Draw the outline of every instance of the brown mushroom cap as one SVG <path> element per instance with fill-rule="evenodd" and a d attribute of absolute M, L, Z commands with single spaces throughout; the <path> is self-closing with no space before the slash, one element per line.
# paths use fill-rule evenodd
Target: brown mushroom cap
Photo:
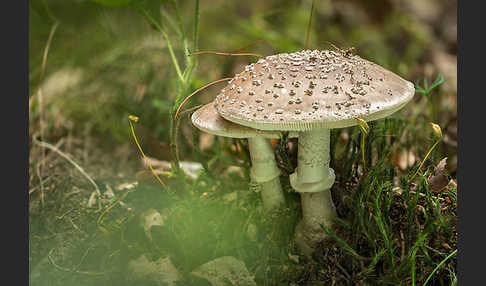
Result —
<path fill-rule="evenodd" d="M 251 138 L 256 137 L 273 138 L 277 139 L 280 138 L 282 132 L 278 131 L 267 131 L 255 129 L 233 123 L 233 122 L 226 120 L 220 116 L 214 107 L 214 103 L 212 102 L 203 106 L 193 113 L 191 117 L 192 123 L 199 129 L 205 132 L 219 136 L 235 138 Z M 291 132 L 288 137 L 293 138 L 299 135 L 295 132 Z"/>
<path fill-rule="evenodd" d="M 414 95 L 414 85 L 410 82 L 376 64 L 346 52 L 307 50 L 298 52 L 273 55 L 246 66 L 244 71 L 236 75 L 218 95 L 215 100 L 215 107 L 218 113 L 227 120 L 246 126 L 263 130 L 288 130 L 301 131 L 316 128 L 341 128 L 356 125 L 357 116 L 366 121 L 376 120 L 387 116 L 402 108 Z"/>

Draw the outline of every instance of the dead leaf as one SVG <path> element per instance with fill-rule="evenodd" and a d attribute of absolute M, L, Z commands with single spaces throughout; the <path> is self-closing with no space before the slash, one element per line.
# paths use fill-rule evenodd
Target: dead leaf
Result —
<path fill-rule="evenodd" d="M 428 177 L 429 189 L 430 187 L 431 192 L 435 193 L 439 193 L 441 191 L 446 188 L 446 187 L 449 183 L 449 181 L 448 177 L 446 173 L 446 163 L 447 157 L 444 157 L 438 164 L 434 169 L 434 173 Z"/>

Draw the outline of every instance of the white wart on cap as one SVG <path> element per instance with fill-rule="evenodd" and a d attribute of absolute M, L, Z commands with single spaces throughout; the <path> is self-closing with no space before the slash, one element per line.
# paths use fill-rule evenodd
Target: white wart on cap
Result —
<path fill-rule="evenodd" d="M 318 128 L 341 128 L 356 125 L 355 118 L 359 117 L 367 121 L 383 118 L 402 108 L 414 95 L 414 84 L 376 64 L 352 54 L 326 50 L 305 50 L 293 53 L 285 53 L 269 56 L 245 67 L 245 70 L 235 76 L 217 96 L 214 102 L 217 112 L 227 120 L 249 127 L 265 130 L 289 130 L 300 131 Z"/>

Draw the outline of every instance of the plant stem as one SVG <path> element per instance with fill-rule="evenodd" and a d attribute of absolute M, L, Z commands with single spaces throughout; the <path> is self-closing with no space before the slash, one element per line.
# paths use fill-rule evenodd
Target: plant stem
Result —
<path fill-rule="evenodd" d="M 182 20 L 179 14 L 176 3 L 174 3 L 175 8 L 178 15 L 177 17 L 180 22 L 182 35 L 183 35 L 183 43 L 186 62 L 186 67 L 183 74 L 181 74 L 177 66 L 179 78 L 179 87 L 178 94 L 171 110 L 170 127 L 170 147 L 173 160 L 173 171 L 178 173 L 180 169 L 179 164 L 177 141 L 178 135 L 178 126 L 179 120 L 173 116 L 177 113 L 178 107 L 182 101 L 190 84 L 192 73 L 197 64 L 197 57 L 191 57 L 190 55 L 187 38 L 182 25 Z M 195 4 L 194 27 L 194 33 L 193 35 L 194 39 L 193 48 L 197 47 L 198 32 L 199 0 L 196 0 Z"/>
<path fill-rule="evenodd" d="M 366 135 L 363 131 L 361 134 L 361 149 L 363 165 L 363 172 L 366 173 L 366 168 L 365 151 L 365 137 Z"/>
<path fill-rule="evenodd" d="M 156 173 L 152 166 L 151 166 L 150 162 L 147 157 L 144 153 L 141 147 L 135 134 L 131 118 L 129 118 L 129 123 L 132 135 L 137 146 L 142 155 L 153 174 L 161 185 L 166 189 L 169 190 L 167 186 L 160 178 Z M 138 119 L 139 118 L 135 119 L 138 120 Z"/>
<path fill-rule="evenodd" d="M 143 9 L 140 9 L 141 12 L 146 19 L 155 26 L 157 30 L 161 33 L 167 45 L 171 59 L 176 70 L 177 76 L 178 76 L 180 81 L 184 82 L 184 78 L 183 77 L 176 57 L 169 38 L 167 34 L 161 25 L 147 13 L 147 11 Z"/>
<path fill-rule="evenodd" d="M 436 146 L 441 140 L 440 137 L 432 146 L 429 150 L 428 152 L 424 158 L 416 171 L 413 175 L 409 180 L 408 183 L 410 183 L 415 177 L 421 169 L 424 163 L 433 150 Z"/>

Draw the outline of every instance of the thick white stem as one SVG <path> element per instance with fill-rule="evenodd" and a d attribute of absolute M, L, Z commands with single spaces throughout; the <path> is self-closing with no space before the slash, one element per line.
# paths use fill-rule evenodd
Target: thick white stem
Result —
<path fill-rule="evenodd" d="M 280 171 L 277 166 L 273 149 L 269 140 L 261 137 L 248 138 L 251 161 L 252 166 L 250 174 L 253 182 L 260 184 L 261 189 L 261 193 L 264 209 L 266 211 L 270 211 L 275 210 L 284 205 L 285 205 L 285 199 L 282 190 L 279 177 Z"/>
<path fill-rule="evenodd" d="M 326 237 L 326 235 L 320 225 L 330 226 L 332 218 L 336 215 L 330 192 L 335 177 L 334 172 L 329 166 L 330 158 L 330 129 L 318 129 L 299 133 L 298 158 L 298 166 L 295 172 L 291 175 L 290 180 L 292 186 L 296 191 L 301 193 L 302 215 L 302 221 L 297 225 L 295 238 L 298 245 L 303 253 L 310 256 L 317 243 Z"/>
<path fill-rule="evenodd" d="M 303 222 L 311 231 L 316 232 L 322 232 L 321 224 L 326 226 L 330 226 L 332 219 L 336 214 L 334 205 L 332 201 L 331 194 L 330 190 L 326 190 L 321 192 L 305 193 L 301 193 L 301 200 L 302 208 Z"/>

